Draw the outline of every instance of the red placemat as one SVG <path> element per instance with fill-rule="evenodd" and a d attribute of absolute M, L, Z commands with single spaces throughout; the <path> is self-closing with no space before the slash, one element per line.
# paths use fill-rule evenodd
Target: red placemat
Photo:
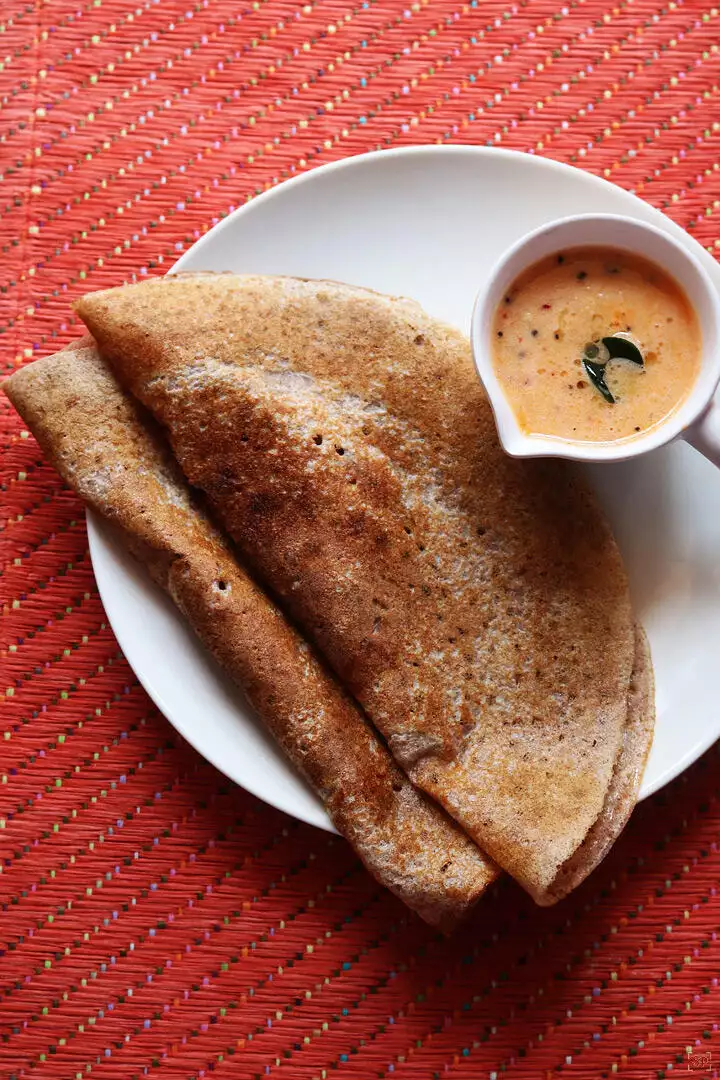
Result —
<path fill-rule="evenodd" d="M 5 1077 L 238 1077 L 434 1077 L 667 1076 L 671 1071 L 716 1077 L 720 1066 L 718 756 L 714 750 L 671 787 L 642 806 L 606 863 L 568 902 L 540 911 L 511 883 L 500 882 L 454 941 L 442 941 L 375 885 L 343 842 L 286 818 L 225 781 L 177 736 L 139 688 L 106 623 L 88 557 L 83 513 L 2 399 L 2 719 L 0 725 L 0 1076 Z M 422 141 L 502 145 L 575 163 L 641 194 L 715 250 L 720 203 L 719 10 L 701 2 L 455 2 L 231 0 L 5 0 L 0 11 L 0 332 L 5 370 L 57 348 L 80 332 L 69 303 L 79 293 L 162 271 L 226 213 L 287 176 L 348 154 Z"/>

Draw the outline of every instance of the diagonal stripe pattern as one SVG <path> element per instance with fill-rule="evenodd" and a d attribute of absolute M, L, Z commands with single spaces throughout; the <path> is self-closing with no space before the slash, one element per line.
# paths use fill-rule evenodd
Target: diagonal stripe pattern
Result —
<path fill-rule="evenodd" d="M 4 614 L 0 636 L 0 1077 L 56 1080 L 231 1077 L 445 1078 L 666 1077 L 679 1072 L 717 1078 L 720 1061 L 720 853 L 717 749 L 638 810 L 608 861 L 568 902 L 541 911 L 508 882 L 498 882 L 463 933 L 449 943 L 438 938 L 368 877 L 343 842 L 282 817 L 223 779 L 177 736 L 145 696 L 114 641 L 94 584 L 81 506 L 45 463 L 33 439 L 3 399 L 0 403 L 0 594 Z M 70 302 L 85 291 L 164 272 L 186 248 L 231 211 L 286 178 L 346 155 L 421 142 L 503 146 L 571 162 L 638 193 L 687 228 L 712 254 L 720 252 L 720 11 L 702 0 L 470 0 L 315 0 L 297 4 L 289 0 L 8 0 L 0 14 L 0 362 L 5 373 L 66 343 L 78 333 Z"/>

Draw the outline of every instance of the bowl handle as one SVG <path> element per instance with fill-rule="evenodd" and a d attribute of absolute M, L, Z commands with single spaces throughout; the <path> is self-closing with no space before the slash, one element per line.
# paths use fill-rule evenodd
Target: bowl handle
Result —
<path fill-rule="evenodd" d="M 691 445 L 716 466 L 720 467 L 720 408 L 714 399 L 697 421 L 682 433 L 682 437 Z"/>

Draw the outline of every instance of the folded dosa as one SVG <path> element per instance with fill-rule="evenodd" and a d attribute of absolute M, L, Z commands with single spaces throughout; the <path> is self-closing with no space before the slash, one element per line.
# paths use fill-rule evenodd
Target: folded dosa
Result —
<path fill-rule="evenodd" d="M 63 478 L 98 512 L 120 529 L 128 545 L 175 601 L 204 644 L 235 679 L 289 756 L 320 796 L 338 830 L 347 837 L 374 876 L 431 924 L 448 932 L 479 897 L 498 871 L 442 810 L 409 782 L 359 711 L 269 599 L 244 572 L 221 536 L 194 500 L 163 439 L 119 385 L 91 342 L 86 341 L 30 365 L 10 377 L 2 386 Z"/>
<path fill-rule="evenodd" d="M 127 385 L 166 429 L 185 475 L 204 492 L 257 575 L 268 584 L 385 737 L 395 758 L 415 783 L 437 799 L 480 845 L 542 903 L 552 902 L 591 870 L 631 813 L 652 732 L 651 668 L 635 629 L 624 568 L 608 524 L 576 474 L 560 462 L 512 462 L 503 453 L 463 335 L 429 317 L 415 304 L 332 282 L 201 274 L 170 277 L 84 297 L 76 308 Z M 634 668 L 645 692 L 633 690 Z"/>

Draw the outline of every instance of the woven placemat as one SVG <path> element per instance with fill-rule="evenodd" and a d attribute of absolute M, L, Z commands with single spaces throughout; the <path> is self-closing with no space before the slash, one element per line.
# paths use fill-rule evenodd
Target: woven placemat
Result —
<path fill-rule="evenodd" d="M 0 725 L 0 1076 L 56 1079 L 232 1076 L 472 1078 L 630 1075 L 663 1078 L 672 1071 L 717 1077 L 720 952 L 718 754 L 714 750 L 671 786 L 641 806 L 606 863 L 567 903 L 540 911 L 509 881 L 498 884 L 455 940 L 444 942 L 372 881 L 343 842 L 284 817 L 224 780 L 177 736 L 144 695 L 113 639 L 94 584 L 82 512 L 3 399 L 1 411 L 3 716 Z M 516 2 L 268 0 L 4 0 L 0 10 L 0 340 L 4 370 L 54 350 L 80 332 L 69 304 L 79 293 L 164 271 L 194 241 L 235 207 L 288 176 L 352 153 L 419 142 L 500 145 L 575 163 L 642 195 L 716 251 L 720 187 L 719 10 L 700 2 Z"/>

